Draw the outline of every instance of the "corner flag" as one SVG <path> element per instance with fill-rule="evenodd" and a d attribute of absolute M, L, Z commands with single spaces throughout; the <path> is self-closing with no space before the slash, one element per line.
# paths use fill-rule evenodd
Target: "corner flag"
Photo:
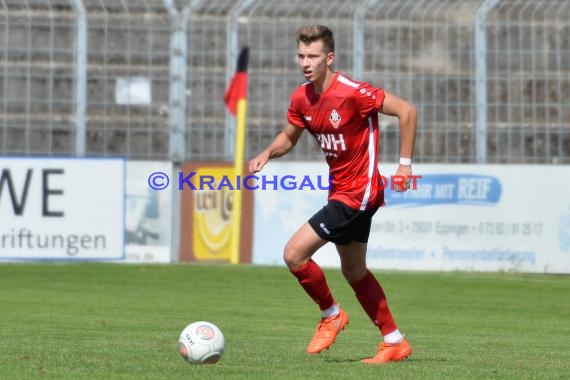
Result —
<path fill-rule="evenodd" d="M 230 113 L 236 116 L 235 140 L 236 142 L 234 162 L 234 168 L 237 180 L 240 181 L 243 176 L 245 148 L 245 140 L 246 118 L 247 109 L 246 105 L 247 95 L 247 70 L 249 54 L 249 47 L 244 47 L 238 56 L 237 71 L 233 78 L 231 83 L 225 94 L 224 99 L 226 106 Z M 232 210 L 232 236 L 231 243 L 232 247 L 231 254 L 231 263 L 235 264 L 239 263 L 240 251 L 242 200 L 242 190 L 235 189 L 233 192 L 234 196 Z"/>

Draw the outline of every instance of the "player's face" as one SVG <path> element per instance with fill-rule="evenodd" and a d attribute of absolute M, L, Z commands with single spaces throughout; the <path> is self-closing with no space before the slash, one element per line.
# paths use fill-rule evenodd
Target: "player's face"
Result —
<path fill-rule="evenodd" d="M 315 82 L 323 81 L 326 77 L 326 73 L 334 61 L 334 52 L 326 52 L 322 41 L 318 40 L 308 44 L 301 42 L 299 42 L 297 56 L 298 64 L 306 80 L 314 83 Z"/>

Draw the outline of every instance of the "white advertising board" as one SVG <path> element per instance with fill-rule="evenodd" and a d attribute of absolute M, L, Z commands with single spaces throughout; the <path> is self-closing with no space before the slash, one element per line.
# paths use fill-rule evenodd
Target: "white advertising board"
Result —
<path fill-rule="evenodd" d="M 149 184 L 149 176 L 163 173 L 170 177 L 173 169 L 172 162 L 146 161 L 127 161 L 126 220 L 125 226 L 126 240 L 126 256 L 125 261 L 131 263 L 171 263 L 171 235 L 172 213 L 172 191 L 170 187 L 160 190 L 153 189 Z"/>
<path fill-rule="evenodd" d="M 0 260 L 115 260 L 124 258 L 125 184 L 125 160 L 112 158 L 98 159 L 2 157 L 0 161 Z"/>
<path fill-rule="evenodd" d="M 544 273 L 570 273 L 570 191 L 570 166 L 516 165 L 415 165 L 413 174 L 423 176 L 417 179 L 416 189 L 401 194 L 386 188 L 386 206 L 380 209 L 373 219 L 367 257 L 369 267 L 378 269 L 423 270 L 510 271 Z M 257 191 L 254 196 L 255 220 L 253 262 L 264 264 L 282 264 L 282 248 L 292 233 L 326 202 L 327 190 L 279 190 Z M 290 175 L 316 177 L 326 175 L 326 167 L 318 163 L 291 163 L 271 162 L 262 174 L 279 176 Z M 325 266 L 339 266 L 338 256 L 332 244 L 328 244 L 315 255 L 315 260 Z M 383 165 L 380 172 L 388 178 L 395 173 L 396 165 Z"/>

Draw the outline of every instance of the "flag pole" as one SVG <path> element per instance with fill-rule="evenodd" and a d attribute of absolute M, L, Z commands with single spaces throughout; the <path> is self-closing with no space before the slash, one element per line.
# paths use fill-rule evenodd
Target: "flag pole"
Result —
<path fill-rule="evenodd" d="M 236 116 L 234 164 L 234 171 L 236 175 L 236 185 L 233 192 L 232 213 L 232 224 L 231 255 L 230 262 L 238 265 L 240 257 L 241 228 L 242 212 L 242 190 L 240 185 L 242 181 L 244 168 L 246 126 L 247 108 L 247 68 L 249 52 L 249 48 L 245 46 L 239 54 L 237 71 L 227 92 L 226 92 L 224 100 L 229 111 Z"/>
<path fill-rule="evenodd" d="M 247 107 L 245 99 L 240 99 L 237 108 L 236 131 L 236 145 L 234 163 L 235 167 L 234 168 L 236 175 L 236 182 L 240 184 L 243 177 L 245 146 L 245 137 L 246 119 Z M 241 234 L 242 196 L 243 189 L 237 189 L 237 185 L 234 191 L 234 197 L 232 211 L 233 226 L 232 231 L 232 250 L 231 263 L 235 264 L 239 263 Z"/>

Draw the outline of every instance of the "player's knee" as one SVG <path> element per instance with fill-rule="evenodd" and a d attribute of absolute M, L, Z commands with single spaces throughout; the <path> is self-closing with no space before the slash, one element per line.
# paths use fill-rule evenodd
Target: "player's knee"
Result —
<path fill-rule="evenodd" d="M 353 283 L 357 282 L 363 278 L 366 274 L 366 267 L 351 267 L 349 268 L 343 267 L 342 270 L 343 275 L 345 278 L 349 283 Z"/>
<path fill-rule="evenodd" d="M 299 254 L 298 255 L 298 250 L 295 249 L 292 244 L 288 243 L 284 248 L 283 257 L 285 263 L 289 268 L 291 270 L 295 270 L 301 267 L 304 263 Z"/>
<path fill-rule="evenodd" d="M 288 245 L 285 246 L 283 253 L 283 259 L 285 263 L 290 269 L 294 269 L 295 265 L 296 262 L 295 257 Z"/>

